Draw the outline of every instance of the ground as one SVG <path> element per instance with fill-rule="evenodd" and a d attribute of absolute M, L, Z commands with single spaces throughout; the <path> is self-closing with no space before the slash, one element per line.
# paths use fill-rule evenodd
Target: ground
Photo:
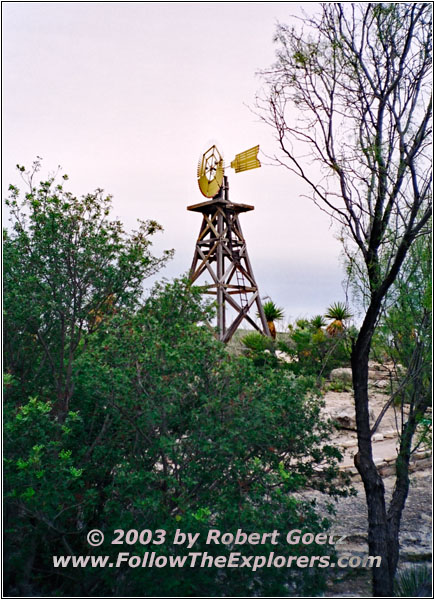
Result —
<path fill-rule="evenodd" d="M 348 498 L 339 500 L 336 505 L 336 513 L 331 531 L 340 535 L 347 534 L 346 542 L 341 548 L 340 553 L 364 556 L 368 556 L 367 533 L 367 511 L 364 491 L 362 483 L 353 464 L 353 457 L 357 450 L 357 445 L 352 394 L 348 391 L 337 392 L 329 391 L 324 398 L 325 402 L 324 415 L 329 416 L 341 422 L 343 429 L 337 429 L 333 436 L 333 440 L 344 452 L 342 468 L 352 474 L 353 485 L 357 494 Z M 411 486 L 402 518 L 400 541 L 400 555 L 399 570 L 405 569 L 414 564 L 432 564 L 432 475 L 430 449 L 422 447 L 416 453 L 411 464 Z M 384 478 L 387 504 L 391 496 L 395 482 L 394 465 L 398 440 L 397 427 L 400 422 L 400 415 L 397 408 L 389 407 L 374 437 L 373 450 L 375 462 Z M 370 571 L 361 569 L 357 570 L 348 569 L 330 579 L 328 597 L 366 597 L 371 595 L 371 578 Z M 372 363 L 370 373 L 370 409 L 373 424 L 387 400 L 388 365 L 382 367 Z M 343 382 L 350 374 L 343 369 L 337 375 Z M 321 506 L 326 500 L 318 495 L 318 501 Z"/>
<path fill-rule="evenodd" d="M 411 477 L 411 487 L 403 515 L 400 540 L 401 545 L 399 569 L 404 569 L 416 563 L 431 563 L 432 558 L 431 543 L 431 519 L 432 483 L 430 470 L 422 470 L 414 473 Z M 347 534 L 348 536 L 338 554 L 368 556 L 367 535 L 367 511 L 363 487 L 361 482 L 356 482 L 354 486 L 357 492 L 356 496 L 338 500 L 336 507 L 336 513 L 331 531 L 340 535 Z M 329 591 L 325 595 L 331 597 L 371 597 L 371 578 L 370 571 L 362 569 L 355 570 L 347 569 L 331 578 L 329 585 Z M 388 477 L 383 480 L 389 497 L 394 486 L 394 477 Z M 326 500 L 319 497 L 318 501 L 320 505 Z"/>
<path fill-rule="evenodd" d="M 323 417 L 335 420 L 339 425 L 331 437 L 331 441 L 341 449 L 344 457 L 340 468 L 351 474 L 356 495 L 337 501 L 336 512 L 331 529 L 333 533 L 348 536 L 338 554 L 368 556 L 367 531 L 367 509 L 363 486 L 354 464 L 354 456 L 357 451 L 357 439 L 355 427 L 355 415 L 351 385 L 351 371 L 348 367 L 331 372 L 329 389 L 324 396 Z M 399 571 L 416 564 L 432 564 L 432 462 L 430 449 L 421 445 L 414 454 L 410 466 L 410 490 L 402 517 L 400 540 L 400 552 Z M 385 413 L 373 437 L 373 454 L 375 462 L 384 481 L 387 505 L 391 496 L 395 481 L 395 460 L 397 455 L 398 435 L 401 419 L 400 408 L 392 405 Z M 326 597 L 371 597 L 371 569 L 348 569 L 330 573 Z M 371 363 L 369 373 L 370 416 L 372 426 L 388 400 L 390 386 L 393 381 L 393 365 Z M 315 496 L 320 507 L 330 501 L 329 497 L 308 490 L 301 495 L 311 498 Z M 241 352 L 243 347 L 239 340 L 245 332 L 238 332 L 230 345 L 233 352 Z M 280 359 L 287 360 L 282 352 Z"/>

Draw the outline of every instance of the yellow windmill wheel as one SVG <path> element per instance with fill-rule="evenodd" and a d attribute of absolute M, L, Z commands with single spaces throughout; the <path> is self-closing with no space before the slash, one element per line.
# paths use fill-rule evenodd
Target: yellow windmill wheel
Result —
<path fill-rule="evenodd" d="M 197 175 L 198 177 L 198 183 L 201 193 L 208 198 L 213 198 L 219 191 L 223 184 L 224 170 L 223 158 L 215 145 L 214 145 L 205 152 L 199 162 Z"/>

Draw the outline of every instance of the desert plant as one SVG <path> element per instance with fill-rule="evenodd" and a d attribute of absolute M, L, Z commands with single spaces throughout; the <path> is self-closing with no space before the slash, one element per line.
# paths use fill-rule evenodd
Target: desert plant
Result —
<path fill-rule="evenodd" d="M 319 330 L 326 326 L 326 322 L 323 316 L 321 315 L 317 315 L 311 319 L 311 325 L 317 330 Z"/>
<path fill-rule="evenodd" d="M 345 304 L 341 302 L 335 302 L 328 307 L 325 317 L 333 321 L 327 326 L 327 331 L 331 336 L 335 336 L 342 333 L 345 327 L 344 322 L 346 320 L 353 316 L 352 315 Z"/>
<path fill-rule="evenodd" d="M 264 311 L 265 315 L 272 338 L 276 340 L 276 331 L 275 322 L 284 319 L 284 310 L 276 306 L 276 305 L 272 300 L 266 302 L 263 306 Z"/>
<path fill-rule="evenodd" d="M 267 364 L 271 366 L 276 366 L 277 362 L 274 350 L 275 350 L 275 344 L 273 340 L 257 332 L 253 331 L 243 337 L 241 341 L 245 348 L 245 354 L 253 361 L 255 365 L 260 366 Z"/>
<path fill-rule="evenodd" d="M 430 568 L 426 565 L 417 565 L 400 572 L 396 578 L 395 587 L 395 596 L 412 598 L 419 597 L 431 597 L 432 579 L 432 573 Z"/>
<path fill-rule="evenodd" d="M 297 374 L 312 375 L 319 377 L 326 377 L 333 368 L 349 366 L 350 348 L 349 341 L 353 333 L 352 328 L 345 330 L 341 336 L 331 336 L 322 328 L 325 323 L 324 319 L 320 314 L 311 319 L 301 318 L 288 326 L 290 337 L 289 341 L 280 340 L 278 344 L 279 349 L 294 357 L 294 361 L 288 368 Z"/>

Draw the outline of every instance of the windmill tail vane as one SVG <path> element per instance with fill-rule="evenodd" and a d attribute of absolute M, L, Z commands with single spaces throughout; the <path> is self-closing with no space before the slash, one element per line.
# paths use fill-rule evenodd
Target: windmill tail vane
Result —
<path fill-rule="evenodd" d="M 236 173 L 256 168 L 261 167 L 261 164 L 257 156 L 259 151 L 259 145 L 256 146 L 236 155 L 235 159 L 232 161 L 230 166 L 234 169 Z"/>

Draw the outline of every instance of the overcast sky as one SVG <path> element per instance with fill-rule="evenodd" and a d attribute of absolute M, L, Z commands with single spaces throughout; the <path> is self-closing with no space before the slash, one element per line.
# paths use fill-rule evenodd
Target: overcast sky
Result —
<path fill-rule="evenodd" d="M 45 171 L 53 171 L 59 164 L 70 177 L 69 188 L 78 196 L 99 187 L 113 195 L 113 214 L 133 229 L 136 218 L 156 218 L 166 230 L 155 242 L 155 253 L 164 248 L 175 248 L 175 258 L 161 274 L 169 278 L 180 275 L 189 269 L 202 216 L 186 211 L 186 206 L 203 201 L 195 179 L 199 155 L 215 141 L 228 162 L 239 152 L 259 143 L 262 151 L 271 155 L 276 148 L 272 132 L 249 110 L 262 83 L 256 72 L 274 62 L 273 36 L 277 22 L 291 22 L 292 15 L 300 14 L 301 3 L 285 2 L 168 3 L 88 2 L 3 2 L 3 190 L 18 180 L 14 168 L 17 163 L 29 166 L 37 155 L 42 156 Z M 240 216 L 255 276 L 262 296 L 269 296 L 286 310 L 286 321 L 323 312 L 332 301 L 344 300 L 343 271 L 339 261 L 340 247 L 328 217 L 302 195 L 308 190 L 286 169 L 263 164 L 262 168 L 238 174 L 228 170 L 232 201 L 253 204 L 256 211 Z M 317 3 L 309 3 L 308 10 L 315 10 Z"/>

